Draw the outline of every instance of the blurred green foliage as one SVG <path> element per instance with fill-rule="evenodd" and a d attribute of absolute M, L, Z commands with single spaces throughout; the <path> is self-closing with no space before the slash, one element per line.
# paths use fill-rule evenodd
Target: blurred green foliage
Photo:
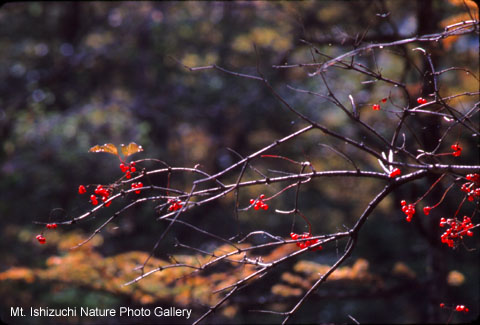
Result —
<path fill-rule="evenodd" d="M 289 112 L 257 81 L 239 78 L 216 71 L 190 72 L 176 61 L 190 67 L 215 64 L 233 71 L 256 75 L 257 65 L 280 94 L 300 111 L 350 137 L 362 138 L 363 133 L 351 125 L 337 107 L 321 98 L 293 91 L 285 85 L 321 93 L 327 90 L 318 78 L 308 78 L 304 69 L 271 69 L 272 65 L 312 62 L 312 50 L 302 40 L 310 41 L 323 53 L 334 56 L 347 52 L 362 36 L 364 42 L 386 42 L 423 33 L 422 19 L 430 19 L 439 32 L 451 21 L 465 19 L 465 8 L 454 1 L 427 1 L 179 2 L 41 2 L 8 3 L 0 9 L 0 245 L 0 273 L 14 268 L 42 268 L 52 254 L 63 254 L 55 246 L 39 247 L 33 238 L 41 226 L 33 222 L 60 221 L 85 211 L 90 206 L 75 193 L 79 184 L 108 183 L 120 176 L 117 160 L 111 156 L 86 153 L 94 144 L 138 142 L 146 150 L 137 157 L 159 158 L 174 166 L 193 167 L 196 163 L 212 174 L 239 159 L 225 148 L 246 155 L 305 125 Z M 365 227 L 352 263 L 358 258 L 367 258 L 373 271 L 386 277 L 398 261 L 405 262 L 420 278 L 425 276 L 426 242 L 405 225 L 396 203 L 399 198 L 412 198 L 428 189 L 428 184 L 418 183 L 418 188 L 401 190 L 383 203 Z M 351 322 L 345 315 L 352 314 L 361 322 L 421 322 L 427 319 L 421 288 L 382 299 L 374 296 L 370 302 L 358 297 L 314 299 L 298 317 L 298 322 Z M 310 217 L 315 232 L 335 231 L 353 223 L 380 186 L 376 181 L 323 179 L 305 186 L 300 202 Z M 64 306 L 95 301 L 106 306 L 131 304 L 131 293 L 118 296 L 107 294 L 93 285 L 77 284 L 50 286 L 39 279 L 31 282 L 3 281 L 0 288 L 2 318 L 11 306 L 32 303 L 39 305 Z M 137 250 L 148 252 L 165 224 L 157 224 L 151 205 L 129 211 L 104 235 L 105 241 L 98 249 L 106 256 Z M 391 118 L 385 114 L 381 120 L 369 108 L 369 104 L 387 96 L 401 96 L 398 90 L 384 83 L 361 83 L 369 81 L 364 75 L 337 69 L 326 73 L 330 86 L 343 104 L 349 105 L 348 94 L 354 94 L 362 114 L 380 133 L 389 135 Z M 260 228 L 284 237 L 290 232 L 291 219 L 244 214 L 238 221 L 233 218 L 231 199 L 225 199 L 188 216 L 202 223 L 203 228 L 226 237 Z M 379 168 L 376 162 L 367 160 L 338 141 L 328 141 L 319 133 L 309 133 L 291 146 L 283 146 L 275 152 L 294 159 L 311 161 L 317 170 L 351 168 L 350 164 L 328 149 L 317 144 L 325 142 L 347 152 L 364 168 Z M 478 312 L 478 252 L 450 252 L 445 250 L 445 263 L 466 275 L 465 284 L 448 289 L 452 302 L 462 299 L 472 303 L 472 315 Z M 478 75 L 478 39 L 473 35 L 435 46 L 438 70 L 456 66 L 467 68 Z M 394 51 L 379 51 L 375 62 L 368 56 L 358 58 L 359 63 L 379 65 L 383 76 L 405 82 L 413 94 L 421 94 L 422 75 Z M 444 95 L 478 90 L 478 83 L 460 70 L 441 77 Z M 231 320 L 226 313 L 214 317 L 217 322 L 278 322 L 276 316 L 250 315 L 246 307 Z M 184 229 L 174 229 L 164 245 L 171 246 L 175 238 L 193 245 L 208 245 L 203 238 Z M 67 240 L 73 236 L 72 228 L 90 232 L 103 222 L 103 213 L 96 220 L 57 230 Z M 465 146 L 464 161 L 478 161 L 475 142 L 458 132 Z M 270 288 L 280 282 L 273 278 L 251 290 L 251 294 L 266 298 L 271 297 Z M 252 188 L 241 194 L 241 200 L 246 201 L 264 191 L 275 193 L 281 185 L 271 185 L 271 189 Z M 265 161 L 263 167 L 275 169 L 296 169 L 282 161 Z M 419 68 L 424 64 L 423 57 L 412 53 L 413 45 L 402 48 Z M 280 209 L 291 206 L 293 191 L 273 203 Z M 311 259 L 327 264 L 335 258 L 335 252 Z M 475 99 L 463 98 L 454 103 L 468 108 Z M 425 2 L 429 3 L 429 17 L 420 16 Z M 456 208 L 454 200 L 446 205 L 445 212 Z M 360 188 L 355 194 L 344 196 L 350 188 Z M 454 315 L 463 321 L 471 316 Z M 166 252 L 159 251 L 158 256 L 166 259 Z M 253 177 L 255 173 L 248 171 L 246 178 Z M 380 306 L 371 311 L 370 303 Z"/>

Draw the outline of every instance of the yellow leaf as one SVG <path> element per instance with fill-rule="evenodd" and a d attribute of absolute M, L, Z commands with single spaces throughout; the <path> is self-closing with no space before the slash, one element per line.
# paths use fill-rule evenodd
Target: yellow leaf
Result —
<path fill-rule="evenodd" d="M 116 155 L 118 156 L 118 152 L 117 148 L 114 144 L 108 143 L 101 146 L 97 145 L 89 149 L 89 152 L 104 152 Z"/>
<path fill-rule="evenodd" d="M 452 271 L 448 273 L 447 282 L 450 286 L 458 286 L 462 285 L 465 281 L 465 276 L 461 273 L 455 270 Z"/>
<path fill-rule="evenodd" d="M 143 150 L 142 146 L 137 144 L 133 142 L 132 142 L 127 145 L 121 144 L 121 151 L 124 156 L 127 157 L 133 154 L 143 151 Z"/>

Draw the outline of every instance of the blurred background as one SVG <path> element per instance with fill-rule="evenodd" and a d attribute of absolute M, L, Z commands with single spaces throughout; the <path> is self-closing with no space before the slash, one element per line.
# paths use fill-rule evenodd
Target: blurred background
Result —
<path fill-rule="evenodd" d="M 196 166 L 212 174 L 239 160 L 227 147 L 245 156 L 306 125 L 285 109 L 260 83 L 211 70 L 191 72 L 184 68 L 214 64 L 233 71 L 256 75 L 257 65 L 280 94 L 302 112 L 344 134 L 359 139 L 364 135 L 352 126 L 340 110 L 324 99 L 290 90 L 286 85 L 325 94 L 321 79 L 307 77 L 308 69 L 272 69 L 272 65 L 312 62 L 312 50 L 302 40 L 309 41 L 325 54 L 335 57 L 361 44 L 392 41 L 402 38 L 439 32 L 451 23 L 471 19 L 466 8 L 479 13 L 472 1 L 396 1 L 210 2 L 49 2 L 9 3 L 0 8 L 0 307 L 2 320 L 9 321 L 10 306 L 88 307 L 113 308 L 120 306 L 174 306 L 192 308 L 197 318 L 214 299 L 210 294 L 213 275 L 228 283 L 229 273 L 220 270 L 191 280 L 175 281 L 183 271 L 164 272 L 130 287 L 121 286 L 139 274 L 132 269 L 144 261 L 165 225 L 155 221 L 156 214 L 149 204 L 130 210 L 86 246 L 73 251 L 69 249 L 87 236 L 109 216 L 106 210 L 85 222 L 46 233 L 47 245 L 39 245 L 34 238 L 44 228 L 34 222 L 58 222 L 84 213 L 91 205 L 76 193 L 80 184 L 108 183 L 122 176 L 115 156 L 87 153 L 91 146 L 108 142 L 119 144 L 134 141 L 145 148 L 133 158 L 158 158 L 174 166 Z M 357 248 L 341 274 L 304 305 L 294 322 L 352 322 L 348 314 L 362 323 L 400 323 L 447 322 L 451 312 L 433 307 L 437 301 L 469 305 L 470 314 L 453 314 L 451 322 L 466 322 L 479 315 L 478 250 L 435 248 L 444 263 L 440 279 L 430 275 L 432 243 L 414 226 L 406 223 L 397 203 L 404 198 L 410 203 L 423 194 L 432 182 L 418 182 L 389 196 L 365 225 Z M 311 253 L 283 267 L 237 297 L 227 306 L 206 321 L 214 323 L 268 323 L 281 321 L 279 316 L 247 312 L 258 308 L 287 310 L 326 264 L 331 264 L 340 253 L 333 247 L 320 255 Z M 324 180 L 305 185 L 300 201 L 317 234 L 341 230 L 352 224 L 383 183 L 371 180 Z M 354 94 L 363 117 L 388 138 L 393 114 L 374 115 L 370 106 L 386 96 L 397 97 L 397 105 L 408 104 L 398 89 L 349 71 L 331 69 L 326 75 L 336 97 L 349 106 L 348 94 Z M 271 214 L 242 213 L 238 221 L 233 216 L 232 198 L 227 198 L 188 215 L 203 227 L 225 237 L 260 229 L 285 238 L 291 232 L 292 218 Z M 376 65 L 384 76 L 406 83 L 412 96 L 424 95 L 423 74 L 426 60 L 412 50 L 419 43 L 378 52 L 375 61 L 371 55 L 358 59 L 371 67 Z M 311 161 L 317 170 L 351 169 L 351 165 L 320 143 L 347 150 L 352 149 L 313 132 L 273 152 L 293 159 Z M 473 34 L 421 46 L 432 52 L 438 70 L 456 66 L 467 68 L 478 76 L 478 35 Z M 151 263 L 163 264 L 174 252 L 186 260 L 203 258 L 173 247 L 175 239 L 209 250 L 209 240 L 184 228 L 175 228 Z M 441 77 L 443 95 L 478 90 L 478 81 L 462 71 L 454 71 Z M 449 145 L 459 139 L 464 149 L 460 163 L 478 164 L 477 141 L 455 129 L 443 151 L 449 151 Z M 150 319 L 64 318 L 63 323 L 172 322 L 186 320 Z M 435 212 L 438 219 L 457 209 L 459 194 L 454 193 Z M 355 152 L 348 152 L 363 169 L 380 171 L 377 163 Z M 284 161 L 264 161 L 259 167 L 299 171 Z M 293 190 L 270 204 L 280 209 L 290 207 L 294 197 Z M 243 202 L 264 192 L 271 195 L 282 187 L 248 189 Z M 477 98 L 463 97 L 450 103 L 459 110 L 467 110 Z M 59 319 L 15 319 L 15 323 L 57 323 Z M 441 296 L 431 297 L 431 286 L 441 286 Z M 478 248 L 478 237 L 465 243 L 471 248 Z M 297 219 L 296 232 L 307 231 Z M 265 252 L 268 259 L 283 251 Z M 418 129 L 428 139 L 429 130 Z M 188 181 L 178 176 L 173 182 Z M 431 197 L 432 204 L 440 197 Z"/>

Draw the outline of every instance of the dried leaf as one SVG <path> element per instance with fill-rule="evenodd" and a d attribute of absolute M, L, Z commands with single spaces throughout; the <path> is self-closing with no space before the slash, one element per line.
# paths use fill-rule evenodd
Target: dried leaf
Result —
<path fill-rule="evenodd" d="M 124 156 L 127 157 L 133 154 L 143 151 L 143 150 L 142 146 L 137 144 L 133 142 L 132 142 L 127 145 L 121 144 L 121 151 Z"/>
<path fill-rule="evenodd" d="M 113 154 L 118 156 L 118 152 L 117 148 L 114 144 L 110 143 L 108 143 L 101 146 L 99 145 L 97 145 L 89 149 L 89 152 L 103 152 Z"/>

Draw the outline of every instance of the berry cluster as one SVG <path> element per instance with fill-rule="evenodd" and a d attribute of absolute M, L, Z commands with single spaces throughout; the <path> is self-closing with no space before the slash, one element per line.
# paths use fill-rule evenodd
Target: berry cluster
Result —
<path fill-rule="evenodd" d="M 132 183 L 131 186 L 132 189 L 139 189 L 143 187 L 143 183 L 141 182 L 137 182 L 139 183 Z M 136 190 L 135 192 L 136 194 L 140 194 L 141 192 L 140 190 Z"/>
<path fill-rule="evenodd" d="M 43 231 L 42 234 L 40 234 L 36 236 L 36 240 L 41 244 L 45 244 L 46 243 L 46 239 L 43 235 Z M 57 224 L 55 223 L 48 223 L 50 224 L 46 224 L 46 228 L 49 229 L 55 229 L 57 228 Z"/>
<path fill-rule="evenodd" d="M 427 103 L 427 100 L 421 97 L 417 98 L 417 103 L 419 104 L 423 104 Z"/>
<path fill-rule="evenodd" d="M 463 305 L 457 305 L 455 308 L 456 311 L 459 312 L 463 312 L 468 313 L 469 311 L 469 309 Z"/>
<path fill-rule="evenodd" d="M 109 189 L 104 188 L 102 185 L 98 185 L 94 192 L 97 195 L 101 196 L 103 202 L 107 201 L 109 197 L 111 194 L 111 190 Z M 92 194 L 90 197 L 90 198 L 92 205 L 96 205 L 98 204 L 98 200 L 96 196 Z M 108 207 L 111 203 L 111 200 L 110 202 L 104 204 Z"/>
<path fill-rule="evenodd" d="M 457 143 L 453 145 L 452 144 L 451 149 L 454 150 L 452 154 L 455 157 L 459 157 L 461 154 L 462 149 L 460 145 Z"/>
<path fill-rule="evenodd" d="M 132 178 L 131 177 L 131 173 L 137 172 L 136 171 L 135 162 L 131 162 L 130 164 L 126 164 L 123 162 L 120 163 L 120 168 L 123 173 L 125 173 L 125 177 L 128 179 Z"/>
<path fill-rule="evenodd" d="M 268 204 L 264 203 L 265 194 L 261 194 L 257 200 L 251 199 L 250 200 L 250 204 L 253 205 L 254 203 L 254 209 L 257 210 L 261 209 L 266 210 L 268 210 L 269 207 Z"/>
<path fill-rule="evenodd" d="M 299 248 L 303 249 L 304 248 L 309 247 L 314 244 L 318 243 L 318 239 L 313 239 L 309 240 L 301 242 L 297 242 L 296 244 Z M 293 240 L 302 239 L 307 239 L 311 237 L 311 234 L 309 233 L 297 234 L 292 232 L 290 235 L 290 236 Z M 318 247 L 310 248 L 310 250 L 314 251 L 318 250 L 322 250 L 324 248 L 321 246 L 316 246 Z"/>
<path fill-rule="evenodd" d="M 372 107 L 373 110 L 380 110 L 380 105 L 378 104 L 373 104 Z"/>
<path fill-rule="evenodd" d="M 465 215 L 463 221 L 461 222 L 455 218 L 453 219 L 449 219 L 441 218 L 440 223 L 440 227 L 445 227 L 443 226 L 448 225 L 451 227 L 445 231 L 441 236 L 441 242 L 447 244 L 449 247 L 454 248 L 457 241 L 463 239 L 463 236 L 466 235 L 470 237 L 473 236 L 473 232 L 469 229 L 474 228 L 470 218 Z"/>
<path fill-rule="evenodd" d="M 94 192 L 95 196 L 93 193 L 90 197 L 90 201 L 93 206 L 98 205 L 99 201 L 96 195 L 102 196 L 101 197 L 103 202 L 106 202 L 111 195 L 112 194 L 112 190 L 107 188 L 104 188 L 103 185 L 98 185 Z M 78 191 L 79 194 L 85 194 L 87 191 L 85 186 L 84 185 L 80 185 Z M 104 204 L 107 208 L 111 203 L 111 200 L 110 202 Z"/>
<path fill-rule="evenodd" d="M 465 307 L 467 306 L 461 305 L 455 305 L 457 306 L 453 309 L 458 312 L 463 312 L 467 313 L 469 312 L 469 308 Z M 446 308 L 450 309 L 450 307 L 448 307 L 444 304 L 446 303 L 440 303 L 440 308 Z"/>
<path fill-rule="evenodd" d="M 168 211 L 176 211 L 182 208 L 183 204 L 181 200 L 174 199 L 170 199 L 166 202 L 171 205 L 169 206 Z"/>
<path fill-rule="evenodd" d="M 465 177 L 469 182 L 464 183 L 461 188 L 463 192 L 467 193 L 467 197 L 469 201 L 473 201 L 475 197 L 480 197 L 480 174 L 474 173 L 476 174 L 469 174 Z"/>
<path fill-rule="evenodd" d="M 401 175 L 401 170 L 399 168 L 395 168 L 390 172 L 389 176 L 390 178 L 394 178 Z"/>
<path fill-rule="evenodd" d="M 415 205 L 413 204 L 408 204 L 407 206 L 407 202 L 404 200 L 402 200 L 401 203 L 402 207 L 402 211 L 407 215 L 406 220 L 406 221 L 410 222 L 411 221 L 413 216 L 415 213 Z"/>
<path fill-rule="evenodd" d="M 42 235 L 40 234 L 36 236 L 36 238 L 40 244 L 45 244 L 46 242 L 46 238 Z"/>

